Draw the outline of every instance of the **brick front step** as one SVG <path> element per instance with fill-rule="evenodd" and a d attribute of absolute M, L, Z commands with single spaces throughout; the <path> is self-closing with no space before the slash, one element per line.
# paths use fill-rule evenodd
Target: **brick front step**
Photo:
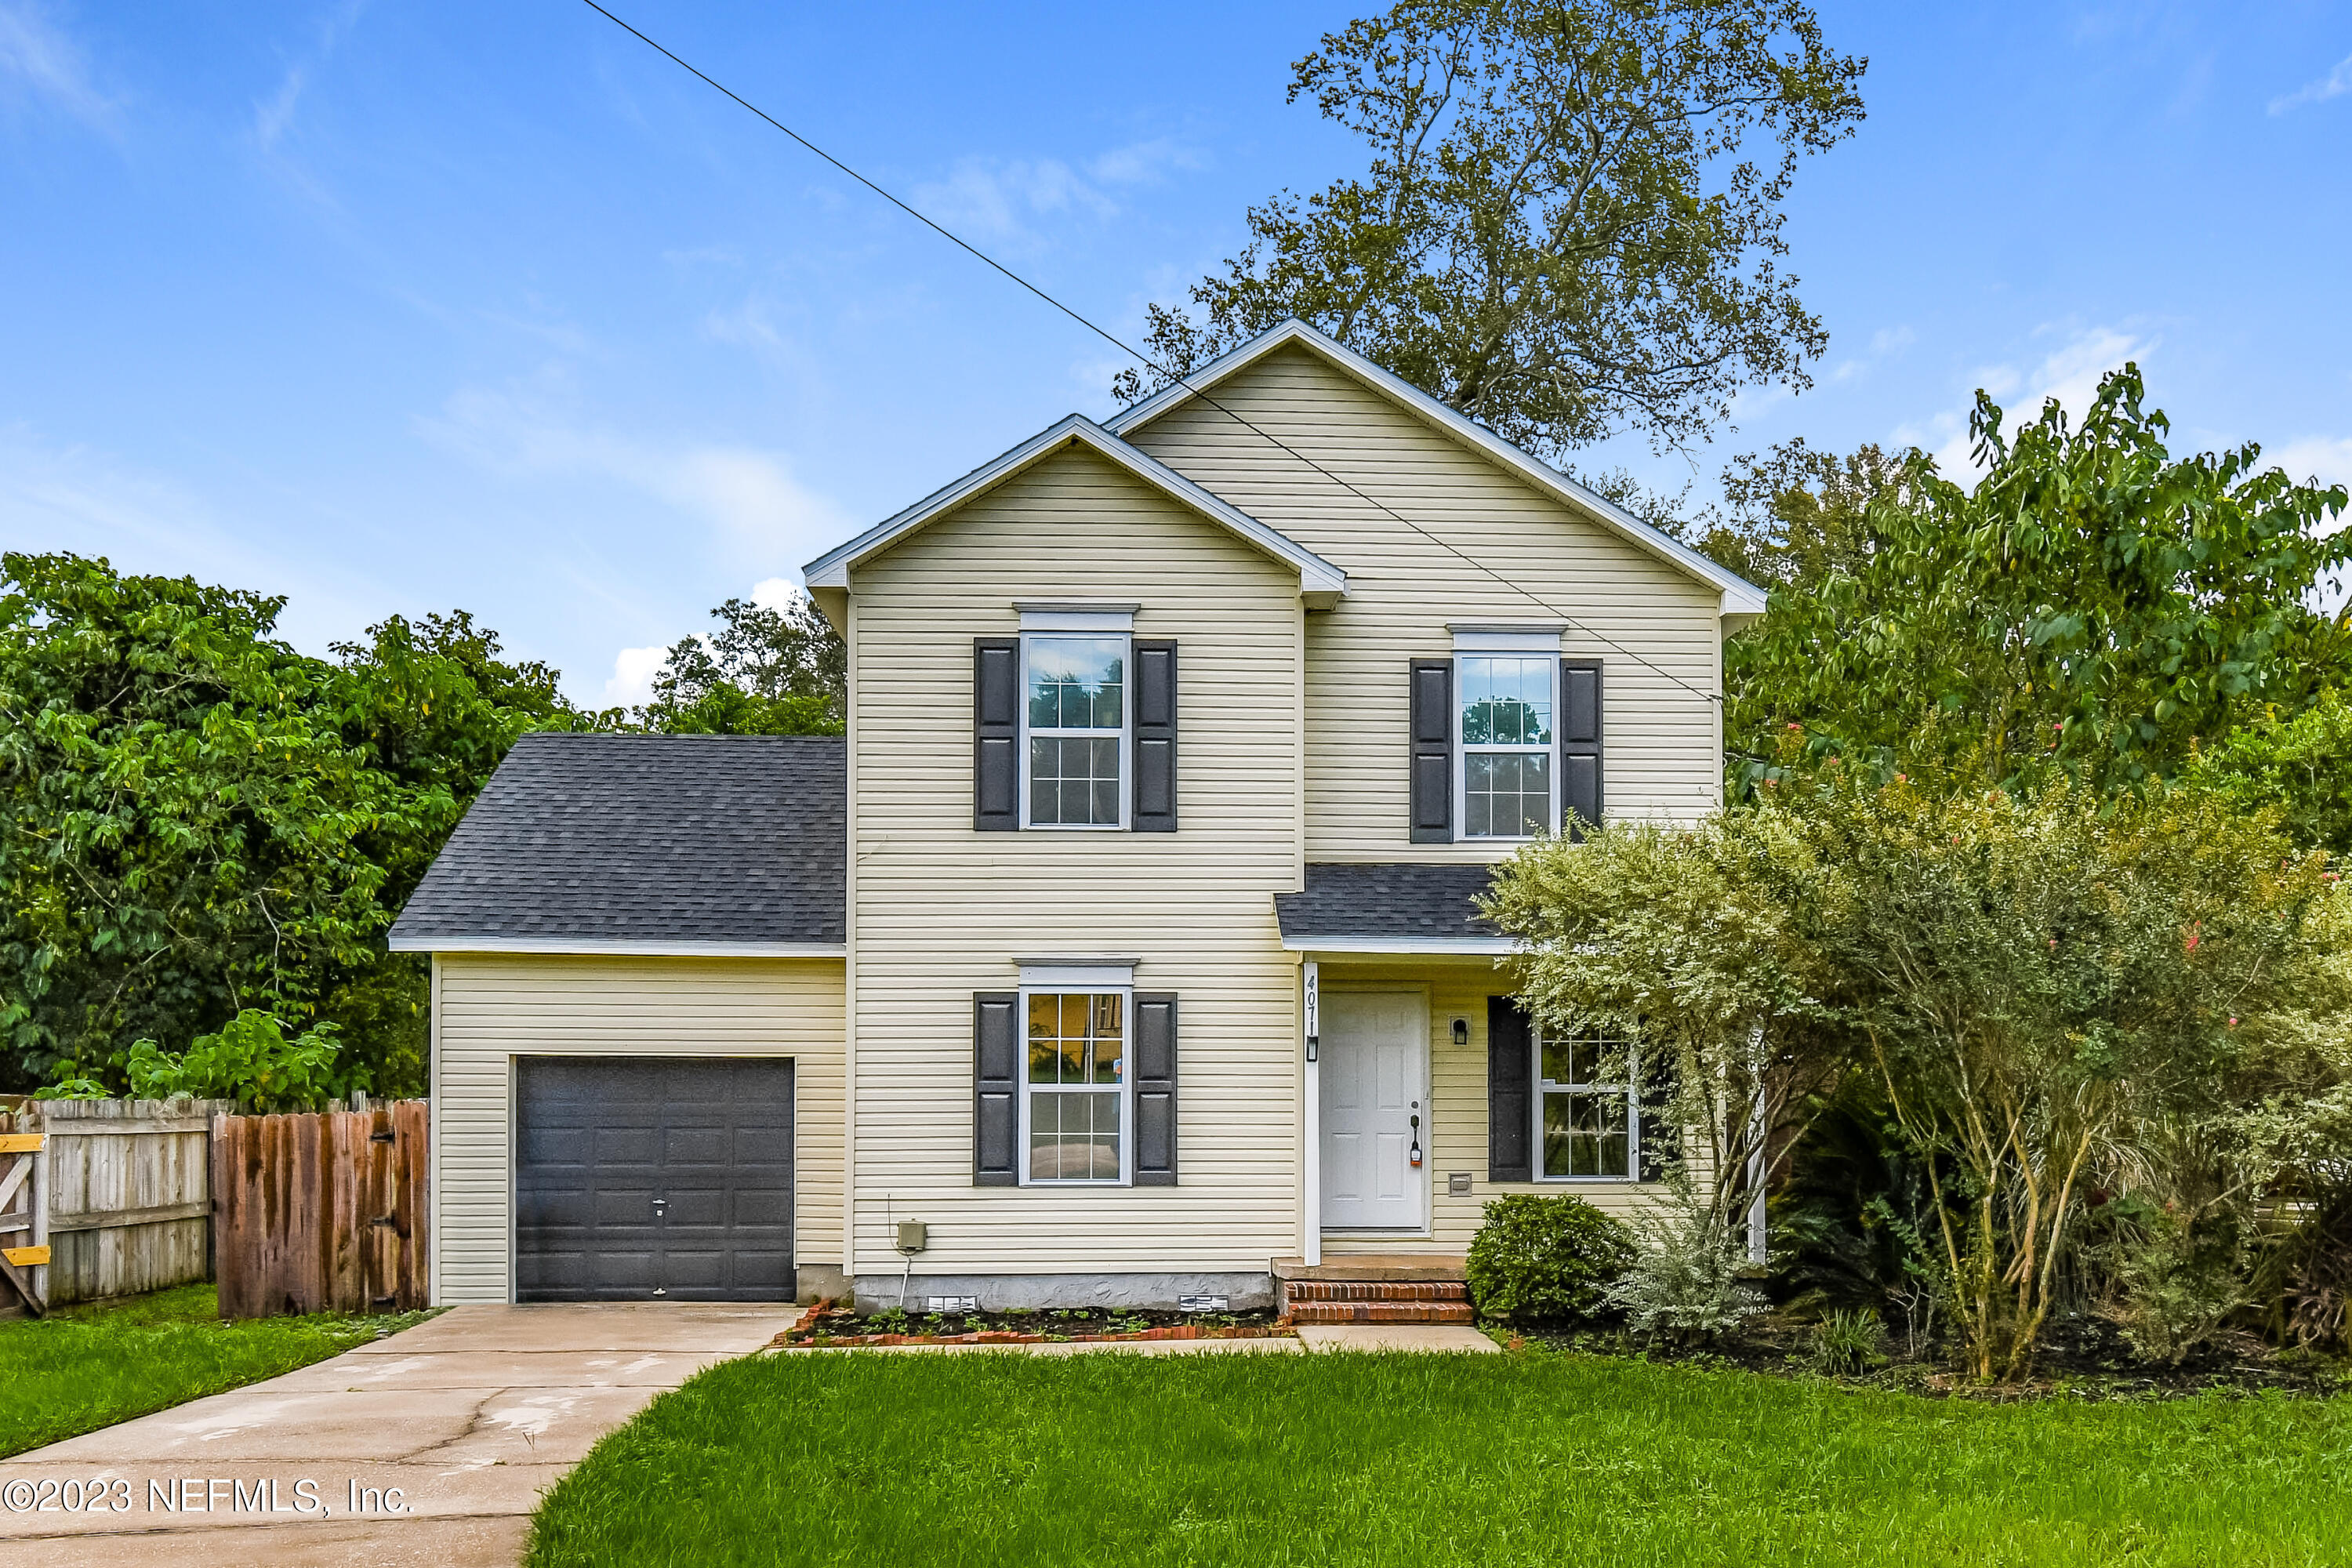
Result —
<path fill-rule="evenodd" d="M 1467 1301 L 1466 1286 L 1460 1280 L 1389 1281 L 1372 1280 L 1288 1280 L 1284 1285 L 1287 1300 L 1294 1303 L 1310 1301 Z"/>
<path fill-rule="evenodd" d="M 1358 1301 L 1298 1301 L 1290 1307 L 1289 1315 L 1294 1323 L 1473 1323 L 1475 1311 L 1467 1301 L 1418 1300 Z"/>

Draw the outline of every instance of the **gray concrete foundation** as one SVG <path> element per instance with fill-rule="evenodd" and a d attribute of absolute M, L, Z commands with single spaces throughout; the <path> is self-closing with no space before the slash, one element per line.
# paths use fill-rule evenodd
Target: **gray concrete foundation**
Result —
<path fill-rule="evenodd" d="M 982 1311 L 1048 1308 L 1141 1308 L 1174 1310 L 1183 1296 L 1223 1296 L 1234 1311 L 1271 1309 L 1276 1301 L 1271 1272 L 1014 1275 L 1011 1274 L 929 1275 L 918 1268 L 905 1282 L 904 1300 L 908 1311 L 922 1313 L 928 1295 L 976 1296 Z M 856 1306 L 862 1311 L 877 1311 L 898 1305 L 902 1285 L 898 1276 L 873 1273 L 856 1279 Z"/>
<path fill-rule="evenodd" d="M 850 1296 L 854 1283 L 839 1268 L 822 1266 L 797 1265 L 795 1268 L 796 1288 L 794 1299 L 805 1306 L 823 1300 L 845 1300 Z"/>

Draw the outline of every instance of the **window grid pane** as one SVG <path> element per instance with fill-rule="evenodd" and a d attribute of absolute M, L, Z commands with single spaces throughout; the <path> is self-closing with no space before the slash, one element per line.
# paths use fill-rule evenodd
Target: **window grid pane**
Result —
<path fill-rule="evenodd" d="M 1029 823 L 1045 826 L 1118 826 L 1122 816 L 1121 743 L 1125 721 L 1124 685 L 1125 637 L 1032 637 L 1026 640 L 1026 705 L 1029 731 Z"/>
<path fill-rule="evenodd" d="M 1514 657 L 1465 657 L 1459 660 L 1463 694 L 1463 741 L 1465 745 L 1549 746 L 1552 743 L 1552 659 Z"/>
<path fill-rule="evenodd" d="M 1468 837 L 1534 837 L 1550 830 L 1550 754 L 1545 752 L 1468 753 L 1464 760 L 1466 830 Z"/>
<path fill-rule="evenodd" d="M 1115 1182 L 1120 1179 L 1123 1093 L 1124 997 L 1116 994 L 1031 994 L 1027 1003 L 1029 1092 L 1028 1179 L 1033 1182 Z"/>
<path fill-rule="evenodd" d="M 1604 1069 L 1613 1050 L 1622 1050 L 1624 1043 L 1592 1035 L 1559 1036 L 1545 1030 L 1538 1040 L 1541 1161 L 1541 1175 L 1548 1178 L 1630 1179 L 1638 1125 L 1629 1085 L 1591 1081 Z"/>
<path fill-rule="evenodd" d="M 1464 837 L 1532 837 L 1552 831 L 1554 659 L 1519 656 L 1475 656 L 1456 659 L 1461 689 L 1460 732 L 1463 749 Z"/>

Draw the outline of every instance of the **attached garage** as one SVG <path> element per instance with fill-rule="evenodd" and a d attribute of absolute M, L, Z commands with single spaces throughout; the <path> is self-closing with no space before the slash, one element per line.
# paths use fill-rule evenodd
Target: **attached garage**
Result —
<path fill-rule="evenodd" d="M 525 1302 L 600 1300 L 789 1301 L 794 1293 L 793 1232 L 793 1064 L 787 1060 L 544 1056 L 519 1060 L 516 1094 L 515 1230 L 516 1300 Z"/>
<path fill-rule="evenodd" d="M 781 1301 L 842 1291 L 845 1139 L 845 788 L 843 743 L 834 738 L 558 735 L 526 735 L 493 776 L 403 912 L 392 945 L 433 954 L 433 1274 L 436 1301 Z"/>

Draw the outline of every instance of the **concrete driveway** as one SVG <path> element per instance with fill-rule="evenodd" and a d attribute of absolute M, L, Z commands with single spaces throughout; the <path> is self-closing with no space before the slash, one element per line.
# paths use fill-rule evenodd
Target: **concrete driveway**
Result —
<path fill-rule="evenodd" d="M 186 1404 L 0 1462 L 0 1563 L 63 1568 L 201 1564 L 468 1568 L 516 1563 L 538 1499 L 604 1435 L 703 1367 L 760 1348 L 794 1319 L 794 1307 L 602 1304 L 590 1306 L 460 1306 L 407 1331 L 267 1382 Z"/>

